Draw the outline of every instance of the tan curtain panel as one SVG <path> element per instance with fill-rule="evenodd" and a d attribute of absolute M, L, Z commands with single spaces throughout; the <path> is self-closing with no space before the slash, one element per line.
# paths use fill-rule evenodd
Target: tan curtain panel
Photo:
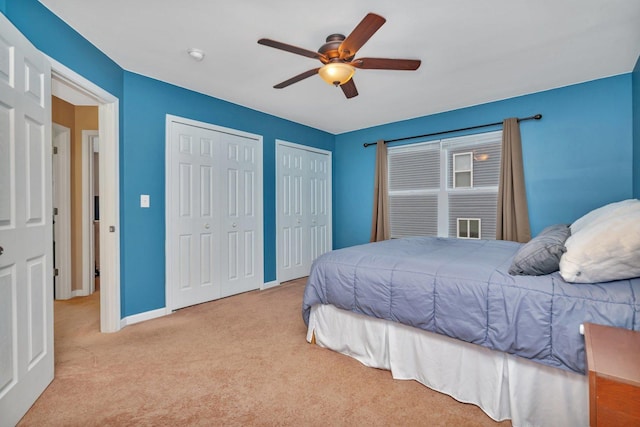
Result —
<path fill-rule="evenodd" d="M 390 239 L 390 231 L 388 205 L 387 165 L 387 149 L 385 141 L 381 140 L 377 142 L 374 189 L 373 206 L 371 234 L 370 241 L 373 242 Z"/>
<path fill-rule="evenodd" d="M 503 121 L 502 155 L 498 196 L 498 205 L 496 231 L 496 239 L 514 241 L 524 243 L 528 242 L 531 236 L 525 187 L 521 140 L 518 118 L 508 118 Z"/>

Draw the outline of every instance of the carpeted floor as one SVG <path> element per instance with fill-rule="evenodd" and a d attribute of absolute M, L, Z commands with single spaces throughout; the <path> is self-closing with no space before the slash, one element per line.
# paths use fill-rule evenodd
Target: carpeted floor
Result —
<path fill-rule="evenodd" d="M 133 325 L 113 334 L 99 334 L 98 295 L 55 302 L 55 379 L 21 421 L 19 426 L 209 426 L 216 425 L 377 426 L 509 426 L 510 422 L 496 423 L 475 406 L 459 403 L 450 397 L 428 389 L 416 382 L 394 380 L 388 371 L 367 368 L 351 358 L 307 343 L 305 339 L 306 329 L 301 317 L 301 304 L 304 281 L 299 279 L 265 291 L 255 291 L 180 310 L 169 316 Z"/>

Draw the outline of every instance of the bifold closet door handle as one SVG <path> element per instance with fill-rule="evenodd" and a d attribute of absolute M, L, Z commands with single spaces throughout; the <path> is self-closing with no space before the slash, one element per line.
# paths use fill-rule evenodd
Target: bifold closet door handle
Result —
<path fill-rule="evenodd" d="M 232 227 L 235 228 L 237 227 L 237 223 L 233 222 L 235 223 L 232 223 Z"/>

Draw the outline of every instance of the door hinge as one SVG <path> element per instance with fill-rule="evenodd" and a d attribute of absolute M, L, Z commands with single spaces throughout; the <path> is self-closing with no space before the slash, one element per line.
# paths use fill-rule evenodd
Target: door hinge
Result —
<path fill-rule="evenodd" d="M 53 149 L 53 154 L 58 154 L 58 147 L 54 146 Z"/>
<path fill-rule="evenodd" d="M 57 277 L 59 274 L 59 270 L 58 268 L 54 268 L 54 277 Z"/>
<path fill-rule="evenodd" d="M 58 215 L 58 208 L 54 207 L 53 212 L 54 215 Z"/>

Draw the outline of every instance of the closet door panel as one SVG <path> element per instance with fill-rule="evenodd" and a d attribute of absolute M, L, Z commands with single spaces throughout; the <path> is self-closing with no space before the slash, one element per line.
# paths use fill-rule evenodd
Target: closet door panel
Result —
<path fill-rule="evenodd" d="M 277 168 L 278 192 L 277 197 L 278 221 L 278 281 L 283 282 L 308 275 L 313 261 L 319 256 L 331 249 L 331 156 L 327 153 L 317 152 L 302 146 L 297 146 L 280 143 L 277 148 Z"/>
<path fill-rule="evenodd" d="M 304 276 L 309 273 L 305 253 L 307 238 L 303 223 L 305 212 L 303 195 L 305 188 L 305 172 L 304 167 L 305 151 L 286 146 L 279 146 L 278 151 L 278 178 L 279 182 L 278 203 L 278 219 L 279 223 L 278 230 L 278 259 L 279 281 L 285 281 Z"/>
<path fill-rule="evenodd" d="M 222 253 L 223 269 L 222 297 L 259 288 L 260 284 L 258 280 L 256 254 L 261 252 L 256 237 L 260 219 L 256 211 L 256 206 L 262 203 L 257 191 L 257 177 L 259 169 L 257 150 L 257 141 L 252 139 L 234 135 L 222 134 L 222 141 L 223 151 L 228 154 L 220 166 L 224 176 L 222 187 L 226 193 L 227 207 L 221 222 L 221 228 L 227 242 L 227 250 Z"/>
<path fill-rule="evenodd" d="M 262 140 L 260 136 L 191 120 L 167 115 L 166 226 L 167 305 L 172 310 L 259 288 L 263 285 L 264 253 L 263 249 Z"/>

